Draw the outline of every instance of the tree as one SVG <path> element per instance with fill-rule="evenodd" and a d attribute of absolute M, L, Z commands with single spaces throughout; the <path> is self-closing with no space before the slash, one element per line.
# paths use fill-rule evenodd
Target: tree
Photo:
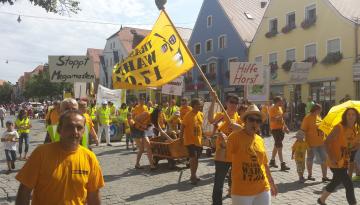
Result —
<path fill-rule="evenodd" d="M 25 86 L 24 97 L 28 99 L 32 98 L 43 99 L 52 99 L 55 97 L 61 96 L 63 92 L 63 90 L 67 90 L 72 89 L 72 84 L 68 83 L 56 83 L 50 82 L 50 79 L 49 72 L 46 70 L 36 75 L 32 76 L 29 81 L 27 81 Z"/>
<path fill-rule="evenodd" d="M 12 88 L 12 84 L 9 82 L 4 82 L 3 85 L 0 86 L 0 104 L 10 103 L 11 102 Z"/>
<path fill-rule="evenodd" d="M 42 7 L 43 8 L 48 12 L 57 13 L 61 15 L 73 13 L 76 13 L 81 10 L 79 7 L 80 2 L 77 0 L 27 0 L 29 1 L 36 6 Z M 17 2 L 15 1 L 17 0 L 0 0 L 0 2 L 4 4 L 7 3 L 11 5 L 12 5 Z"/>

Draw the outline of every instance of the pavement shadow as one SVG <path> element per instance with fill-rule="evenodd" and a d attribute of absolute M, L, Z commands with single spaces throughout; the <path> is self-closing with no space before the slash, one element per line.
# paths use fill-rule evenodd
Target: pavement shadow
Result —
<path fill-rule="evenodd" d="M 122 149 L 114 149 L 110 150 L 102 152 L 96 154 L 96 156 L 100 156 L 109 155 L 113 154 L 120 153 Z"/>
<path fill-rule="evenodd" d="M 300 183 L 297 181 L 293 181 L 295 182 L 283 183 L 276 184 L 278 188 L 278 192 L 281 193 L 285 193 L 291 191 L 295 191 L 306 187 L 313 186 L 320 184 L 322 184 L 322 182 L 318 181 L 320 182 L 304 183 Z"/>
<path fill-rule="evenodd" d="M 202 181 L 199 181 L 197 185 L 191 185 L 189 181 L 190 180 L 181 181 L 182 176 L 182 172 L 180 172 L 179 179 L 180 180 L 176 183 L 167 185 L 150 190 L 143 193 L 141 193 L 128 197 L 128 198 L 124 200 L 128 202 L 133 202 L 147 197 L 152 196 L 166 192 L 176 190 L 181 192 L 186 191 L 188 191 L 195 187 L 199 187 L 207 185 L 214 182 L 213 181 L 212 174 L 208 174 L 201 176 Z"/>

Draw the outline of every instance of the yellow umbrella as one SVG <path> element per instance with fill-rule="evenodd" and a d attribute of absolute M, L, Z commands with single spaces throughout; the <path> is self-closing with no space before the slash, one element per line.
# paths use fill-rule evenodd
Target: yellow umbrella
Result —
<path fill-rule="evenodd" d="M 341 119 L 343 114 L 347 108 L 354 108 L 360 112 L 360 101 L 352 101 L 350 100 L 346 102 L 336 106 L 333 106 L 320 124 L 319 127 L 320 131 L 321 130 L 327 135 L 330 133 L 334 126 L 341 122 Z"/>

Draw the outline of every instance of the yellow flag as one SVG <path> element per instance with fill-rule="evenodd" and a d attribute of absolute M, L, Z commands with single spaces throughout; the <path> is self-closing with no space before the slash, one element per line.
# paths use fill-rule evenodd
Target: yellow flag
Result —
<path fill-rule="evenodd" d="M 161 11 L 160 15 L 151 32 L 130 54 L 124 61 L 115 65 L 112 76 L 113 86 L 116 89 L 143 89 L 149 87 L 159 87 L 171 81 L 190 70 L 194 65 L 193 59 L 180 37 L 175 28 L 164 11 Z"/>

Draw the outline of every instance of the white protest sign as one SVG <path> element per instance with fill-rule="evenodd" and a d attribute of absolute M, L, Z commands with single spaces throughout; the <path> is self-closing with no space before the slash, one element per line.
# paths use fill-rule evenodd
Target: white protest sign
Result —
<path fill-rule="evenodd" d="M 248 86 L 247 89 L 247 99 L 252 102 L 262 102 L 267 101 L 269 100 L 270 88 L 270 66 L 263 66 L 263 71 L 264 83 L 261 85 L 256 85 Z"/>
<path fill-rule="evenodd" d="M 122 103 L 126 102 L 125 95 L 123 94 L 127 91 L 119 89 L 113 90 L 105 87 L 101 85 L 99 85 L 97 95 L 97 100 L 96 98 L 97 104 L 97 106 L 101 106 L 102 101 L 104 100 L 113 102 L 116 107 L 118 108 L 120 107 Z"/>
<path fill-rule="evenodd" d="M 203 120 L 203 133 L 206 135 L 211 134 L 213 131 L 214 127 L 213 125 L 209 123 L 208 118 L 209 110 L 211 103 L 212 102 L 205 102 L 203 108 L 204 119 Z M 216 103 L 214 107 L 214 114 L 218 112 L 221 112 L 221 108 L 220 108 L 219 104 Z"/>
<path fill-rule="evenodd" d="M 164 94 L 180 96 L 182 95 L 182 93 L 184 85 L 184 78 L 183 76 L 179 76 L 181 77 L 177 78 L 171 82 L 163 86 L 162 87 L 162 93 Z"/>
<path fill-rule="evenodd" d="M 263 78 L 263 65 L 254 63 L 242 62 L 230 62 L 230 85 L 259 85 L 263 84 L 264 79 Z"/>
<path fill-rule="evenodd" d="M 310 71 L 311 66 L 312 68 L 312 63 L 310 62 L 294 62 L 289 73 L 290 74 L 290 78 L 289 83 L 292 84 L 300 84 L 307 83 L 308 76 Z"/>
<path fill-rule="evenodd" d="M 53 82 L 95 82 L 95 75 L 92 62 L 89 57 L 85 56 L 49 56 L 49 63 L 50 81 Z"/>
<path fill-rule="evenodd" d="M 78 98 L 87 97 L 86 90 L 86 83 L 84 82 L 75 82 L 74 85 L 74 93 L 75 98 Z"/>

